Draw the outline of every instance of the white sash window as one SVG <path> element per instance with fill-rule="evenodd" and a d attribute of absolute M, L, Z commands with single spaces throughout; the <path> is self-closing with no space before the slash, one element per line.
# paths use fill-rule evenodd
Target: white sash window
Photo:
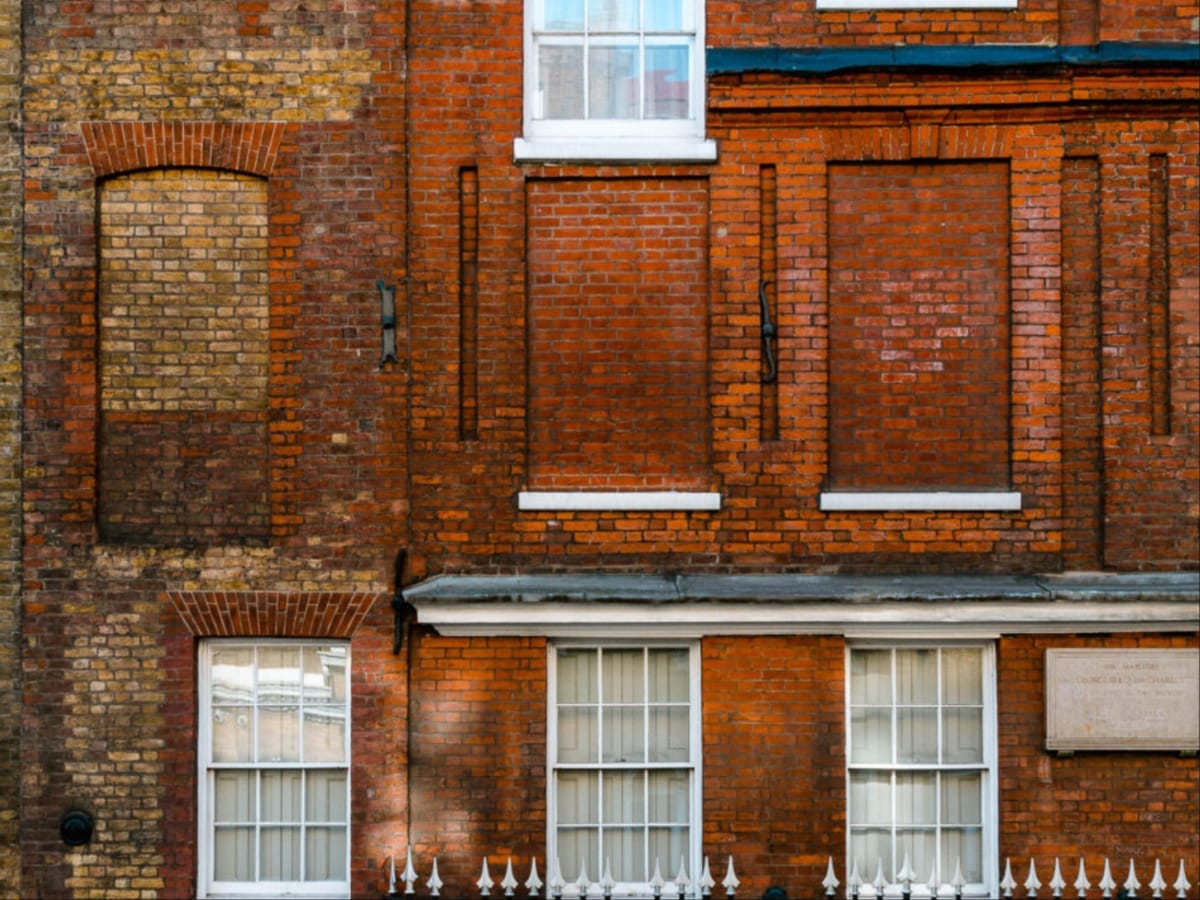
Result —
<path fill-rule="evenodd" d="M 654 159 L 709 160 L 715 158 L 715 146 L 704 139 L 704 4 L 698 0 L 527 0 L 525 18 L 525 102 L 524 135 L 514 145 L 517 159 Z"/>
<path fill-rule="evenodd" d="M 946 645 L 938 646 L 856 646 L 849 649 L 848 666 L 848 872 L 856 867 L 863 883 L 873 881 L 881 864 L 885 879 L 900 891 L 904 861 L 908 858 L 914 896 L 928 896 L 932 879 L 949 889 L 958 869 L 966 885 L 965 895 L 995 896 L 995 738 L 994 659 L 991 645 Z"/>
<path fill-rule="evenodd" d="M 614 897 L 639 892 L 645 897 L 657 866 L 664 880 L 674 879 L 682 862 L 694 880 L 700 855 L 699 690 L 699 671 L 696 646 L 558 646 L 550 650 L 550 731 L 549 839 L 551 860 L 557 859 L 564 882 L 575 882 L 583 871 L 596 883 L 608 872 L 617 884 Z"/>
<path fill-rule="evenodd" d="M 199 894 L 204 897 L 349 896 L 349 648 L 345 643 L 218 640 L 202 644 L 200 672 L 200 777 Z"/>

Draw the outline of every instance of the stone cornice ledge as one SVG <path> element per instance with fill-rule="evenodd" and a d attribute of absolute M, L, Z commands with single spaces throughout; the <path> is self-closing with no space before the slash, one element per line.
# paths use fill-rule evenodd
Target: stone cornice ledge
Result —
<path fill-rule="evenodd" d="M 714 634 L 840 634 L 865 637 L 980 637 L 1022 633 L 1190 632 L 1200 630 L 1200 573 L 1080 573 L 998 576 L 883 576 L 767 574 L 694 575 L 597 574 L 441 575 L 404 589 L 403 596 L 418 611 L 418 621 L 448 635 L 643 636 L 700 636 Z"/>

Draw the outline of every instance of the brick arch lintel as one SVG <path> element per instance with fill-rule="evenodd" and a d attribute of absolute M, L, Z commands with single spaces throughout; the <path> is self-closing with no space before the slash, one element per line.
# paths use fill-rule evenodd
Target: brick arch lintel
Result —
<path fill-rule="evenodd" d="M 195 121 L 146 122 L 91 122 L 82 123 L 82 135 L 93 170 L 98 178 L 119 173 L 161 167 L 216 168 L 264 177 L 269 176 L 274 166 L 286 123 L 280 122 L 253 122 L 231 123 Z"/>
<path fill-rule="evenodd" d="M 243 637 L 352 638 L 371 608 L 384 595 L 362 592 L 310 592 L 232 590 L 228 591 L 167 591 L 161 598 L 173 607 L 189 633 L 197 637 Z"/>

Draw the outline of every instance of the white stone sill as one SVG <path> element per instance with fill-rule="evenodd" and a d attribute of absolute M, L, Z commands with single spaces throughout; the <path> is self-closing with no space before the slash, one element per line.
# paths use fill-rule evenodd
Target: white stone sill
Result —
<path fill-rule="evenodd" d="M 858 492 L 842 491 L 838 492 L 822 492 L 820 496 L 820 509 L 827 512 L 854 511 L 1020 511 L 1022 507 L 1022 496 L 1020 492 Z"/>
<path fill-rule="evenodd" d="M 648 491 L 521 491 L 518 495 L 518 510 L 525 511 L 717 511 L 721 509 L 721 495 L 715 492 Z"/>

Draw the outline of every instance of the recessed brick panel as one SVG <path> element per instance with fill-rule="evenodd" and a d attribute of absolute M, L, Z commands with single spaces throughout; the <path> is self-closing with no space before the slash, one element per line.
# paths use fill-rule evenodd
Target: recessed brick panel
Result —
<path fill-rule="evenodd" d="M 595 489 L 696 488 L 706 486 L 708 469 L 706 350 L 707 294 L 706 267 L 707 202 L 704 184 L 696 179 L 663 180 L 570 180 L 529 183 L 529 486 L 536 488 L 586 487 Z"/>
<path fill-rule="evenodd" d="M 834 489 L 1001 489 L 1009 484 L 1009 199 L 1007 166 L 1001 163 L 974 163 L 833 165 L 829 169 L 830 483 Z"/>
<path fill-rule="evenodd" d="M 100 521 L 107 540 L 160 544 L 260 541 L 269 533 L 267 469 L 268 298 L 266 189 L 263 180 L 227 173 L 192 170 L 160 170 L 115 178 L 103 185 L 100 198 L 100 389 L 101 435 Z"/>

